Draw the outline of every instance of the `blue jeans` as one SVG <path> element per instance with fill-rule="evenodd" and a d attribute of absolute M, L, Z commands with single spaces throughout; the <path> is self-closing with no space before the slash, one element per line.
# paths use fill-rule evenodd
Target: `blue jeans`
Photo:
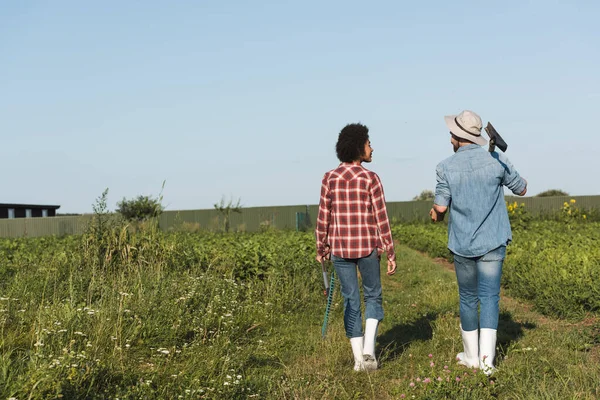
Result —
<path fill-rule="evenodd" d="M 369 256 L 357 259 L 350 259 L 340 258 L 333 255 L 331 257 L 341 285 L 341 292 L 344 299 L 344 324 L 347 338 L 351 338 L 363 336 L 363 329 L 361 307 L 360 291 L 357 273 L 357 265 L 361 275 L 365 305 L 365 313 L 367 319 L 372 318 L 381 321 L 384 317 L 382 305 L 382 290 L 380 272 L 380 260 L 376 248 Z"/>
<path fill-rule="evenodd" d="M 506 252 L 506 246 L 501 246 L 482 256 L 470 258 L 454 255 L 454 264 L 459 288 L 460 308 L 460 318 L 463 331 L 472 331 L 480 328 L 497 329 L 499 314 L 499 298 L 502 267 Z M 480 310 L 478 317 L 478 305 Z"/>

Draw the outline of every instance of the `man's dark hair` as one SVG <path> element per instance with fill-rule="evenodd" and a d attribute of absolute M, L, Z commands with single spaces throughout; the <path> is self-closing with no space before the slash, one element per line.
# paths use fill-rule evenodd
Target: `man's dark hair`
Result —
<path fill-rule="evenodd" d="M 340 132 L 336 146 L 336 151 L 338 159 L 342 162 L 353 162 L 359 160 L 364 153 L 365 144 L 369 138 L 368 134 L 369 130 L 366 126 L 359 123 L 346 125 Z"/>
<path fill-rule="evenodd" d="M 451 136 L 456 140 L 461 143 L 474 143 L 474 142 L 464 138 L 456 136 L 456 135 L 451 132 L 450 131 Z"/>

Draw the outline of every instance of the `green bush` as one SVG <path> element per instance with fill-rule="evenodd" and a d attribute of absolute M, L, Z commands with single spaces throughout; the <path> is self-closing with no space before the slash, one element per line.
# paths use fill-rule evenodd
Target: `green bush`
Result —
<path fill-rule="evenodd" d="M 531 301 L 540 310 L 546 314 L 566 318 L 581 318 L 587 313 L 600 311 L 600 288 L 597 284 L 600 280 L 600 223 L 589 223 L 580 210 L 575 210 L 574 203 L 564 203 L 562 221 L 532 221 L 522 205 L 508 205 L 510 218 L 518 226 L 513 231 L 513 240 L 507 249 L 507 255 L 503 269 L 502 284 L 511 295 Z M 452 255 L 447 248 L 446 224 L 431 224 L 395 225 L 393 229 L 394 238 L 401 243 L 417 250 L 425 252 L 432 257 L 442 257 L 452 262 Z"/>

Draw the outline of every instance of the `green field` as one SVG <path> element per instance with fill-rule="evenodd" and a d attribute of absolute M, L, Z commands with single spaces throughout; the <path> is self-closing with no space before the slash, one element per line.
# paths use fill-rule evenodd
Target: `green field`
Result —
<path fill-rule="evenodd" d="M 340 295 L 336 292 L 326 339 L 320 337 L 325 302 L 314 252 L 313 233 L 267 231 L 255 234 L 163 233 L 151 225 L 132 228 L 110 223 L 93 225 L 86 235 L 56 238 L 0 240 L 0 398 L 31 399 L 172 399 L 184 398 L 237 399 L 403 399 L 594 399 L 600 397 L 600 352 L 597 311 L 593 292 L 558 310 L 552 304 L 558 297 L 551 289 L 576 272 L 573 289 L 590 287 L 581 271 L 555 261 L 545 279 L 546 298 L 528 295 L 523 282 L 536 282 L 528 274 L 544 256 L 561 260 L 559 253 L 551 255 L 552 244 L 543 245 L 543 251 L 531 251 L 532 243 L 552 230 L 559 236 L 560 229 L 547 225 L 523 232 L 515 232 L 515 241 L 507 259 L 505 291 L 515 297 L 502 296 L 497 362 L 498 372 L 492 378 L 457 365 L 454 357 L 462 348 L 459 330 L 457 285 L 450 264 L 404 245 L 427 250 L 444 239 L 443 228 L 422 225 L 394 227 L 398 248 L 398 272 L 392 277 L 383 276 L 385 319 L 380 326 L 377 349 L 382 368 L 372 373 L 354 373 L 350 346 L 344 335 Z M 597 240 L 598 225 L 588 224 L 561 230 L 578 238 L 561 248 L 562 239 L 555 239 L 557 252 L 571 252 L 592 278 L 599 268 L 593 251 L 585 261 L 585 240 Z M 519 267 L 524 259 L 533 266 L 528 269 Z"/>

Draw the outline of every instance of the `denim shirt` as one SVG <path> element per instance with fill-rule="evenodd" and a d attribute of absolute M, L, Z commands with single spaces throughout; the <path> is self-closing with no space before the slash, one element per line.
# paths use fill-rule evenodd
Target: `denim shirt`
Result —
<path fill-rule="evenodd" d="M 512 234 L 504 197 L 503 186 L 507 186 L 514 194 L 520 194 L 526 188 L 526 183 L 506 157 L 496 152 L 490 152 L 475 143 L 459 148 L 455 154 L 439 163 L 436 168 L 437 180 L 435 196 L 435 204 L 442 206 L 449 206 L 450 216 L 448 231 L 448 248 L 455 254 L 465 257 L 479 257 L 503 245 L 507 245 L 512 239 Z"/>

